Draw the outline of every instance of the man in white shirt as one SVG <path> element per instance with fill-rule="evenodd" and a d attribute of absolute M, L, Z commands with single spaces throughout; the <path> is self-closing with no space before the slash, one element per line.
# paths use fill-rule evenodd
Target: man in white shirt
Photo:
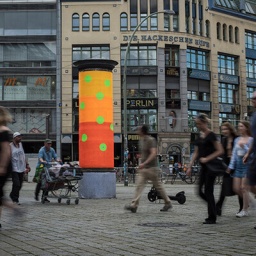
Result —
<path fill-rule="evenodd" d="M 13 203 L 20 204 L 19 201 L 19 195 L 22 185 L 24 177 L 24 173 L 26 173 L 30 171 L 30 169 L 29 165 L 26 160 L 25 155 L 21 141 L 21 136 L 22 136 L 19 132 L 15 132 L 13 135 L 13 142 L 10 143 L 11 151 L 12 174 L 12 180 L 13 184 L 12 186 L 12 190 L 10 194 L 10 198 L 12 199 Z"/>

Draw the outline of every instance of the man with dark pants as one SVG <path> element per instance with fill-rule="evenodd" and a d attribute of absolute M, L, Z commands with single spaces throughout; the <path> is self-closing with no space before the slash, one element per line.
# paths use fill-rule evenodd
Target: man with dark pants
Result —
<path fill-rule="evenodd" d="M 42 164 L 47 168 L 51 167 L 50 163 L 53 161 L 56 161 L 61 162 L 58 158 L 56 153 L 54 149 L 51 147 L 52 143 L 53 142 L 49 139 L 46 139 L 44 143 L 44 146 L 39 150 L 38 157 L 38 163 L 36 168 L 40 168 L 40 167 Z M 35 200 L 38 201 L 39 199 L 39 195 L 41 187 L 41 179 L 40 177 L 35 190 Z M 44 201 L 46 202 L 50 202 L 45 196 Z M 46 196 L 48 195 L 48 192 L 47 192 L 43 195 Z"/>
<path fill-rule="evenodd" d="M 159 179 L 159 169 L 157 163 L 157 144 L 155 138 L 151 137 L 148 133 L 148 128 L 145 124 L 139 128 L 140 141 L 139 146 L 141 154 L 141 162 L 139 165 L 139 174 L 136 188 L 134 197 L 131 204 L 125 206 L 125 209 L 135 213 L 137 209 L 141 195 L 145 186 L 145 182 L 148 180 L 152 181 L 154 188 L 159 192 L 165 203 L 164 207 L 159 211 L 168 211 L 172 206 L 170 199 L 167 195 Z"/>
<path fill-rule="evenodd" d="M 250 188 L 250 192 L 252 192 L 255 196 L 256 194 L 256 112 L 254 112 L 251 121 L 251 129 L 252 135 L 254 139 L 253 144 L 252 142 L 251 146 L 248 151 L 245 155 L 243 159 L 243 161 L 245 164 L 248 160 L 251 155 L 251 160 L 250 167 L 249 165 L 247 176 L 248 180 L 248 184 Z M 252 99 L 251 97 L 253 107 L 256 108 L 256 91 L 255 91 L 252 96 Z M 254 208 L 255 211 L 256 206 L 255 199 L 251 197 L 250 208 Z M 254 226 L 254 229 L 256 229 L 256 226 Z"/>
<path fill-rule="evenodd" d="M 12 182 L 13 182 L 12 186 L 12 190 L 10 194 L 10 198 L 11 198 L 13 202 L 19 205 L 19 194 L 22 187 L 23 180 L 24 178 L 24 173 L 26 173 L 30 171 L 29 165 L 26 160 L 25 155 L 21 141 L 21 135 L 18 131 L 13 134 L 13 142 L 10 143 L 11 151 L 12 174 Z"/>

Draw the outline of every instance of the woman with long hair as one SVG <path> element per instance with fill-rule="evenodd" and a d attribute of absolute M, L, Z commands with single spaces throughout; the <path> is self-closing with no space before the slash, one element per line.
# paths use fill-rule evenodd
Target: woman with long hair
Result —
<path fill-rule="evenodd" d="M 234 127 L 231 123 L 227 122 L 225 122 L 221 124 L 221 132 L 223 136 L 221 142 L 224 149 L 223 161 L 227 164 L 228 167 L 232 155 L 232 151 L 234 146 L 234 142 L 237 137 L 238 137 L 236 131 Z M 216 206 L 217 215 L 221 217 L 222 211 L 222 207 L 226 196 L 231 196 L 236 195 L 233 190 L 233 179 L 230 173 L 225 173 L 223 177 L 223 179 L 220 196 Z M 243 208 L 243 200 L 239 195 L 238 197 L 239 201 L 239 205 L 240 207 L 238 212 L 240 212 Z"/>
<path fill-rule="evenodd" d="M 233 189 L 236 194 L 243 198 L 243 207 L 241 211 L 236 214 L 237 217 L 241 217 L 248 216 L 249 196 L 247 185 L 247 181 L 246 176 L 247 178 L 248 164 L 243 164 L 243 159 L 245 155 L 248 151 L 250 147 L 253 142 L 253 138 L 251 132 L 250 123 L 246 121 L 240 121 L 238 125 L 238 133 L 241 135 L 235 139 L 234 146 L 231 159 L 228 168 L 228 172 L 231 173 L 233 172 L 232 177 L 233 175 Z"/>
<path fill-rule="evenodd" d="M 200 197 L 207 202 L 208 210 L 208 216 L 202 224 L 216 224 L 216 218 L 217 220 L 216 212 L 216 208 L 214 196 L 214 185 L 216 174 L 207 169 L 206 163 L 222 155 L 224 152 L 223 148 L 221 144 L 218 140 L 214 132 L 210 130 L 209 126 L 210 124 L 210 120 L 206 114 L 199 114 L 195 119 L 196 126 L 197 126 L 200 132 L 200 137 L 195 141 L 194 146 L 195 144 L 195 149 L 187 170 L 187 175 L 190 175 L 192 166 L 195 160 L 199 161 L 201 165 L 201 170 L 199 179 L 199 183 L 198 192 Z"/>

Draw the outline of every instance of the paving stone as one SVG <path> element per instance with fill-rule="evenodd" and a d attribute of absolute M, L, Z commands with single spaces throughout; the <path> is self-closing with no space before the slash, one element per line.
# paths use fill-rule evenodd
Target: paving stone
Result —
<path fill-rule="evenodd" d="M 203 225 L 202 223 L 207 216 L 207 206 L 196 194 L 196 185 L 189 185 L 184 183 L 170 184 L 164 184 L 169 196 L 184 190 L 187 201 L 183 205 L 173 200 L 173 209 L 168 212 L 159 212 L 163 205 L 163 201 L 149 202 L 147 198 L 151 185 L 147 185 L 143 193 L 137 213 L 126 212 L 123 206 L 131 201 L 136 186 L 130 183 L 128 187 L 117 183 L 117 199 L 81 199 L 78 205 L 73 204 L 67 205 L 64 199 L 59 204 L 56 198 L 50 198 L 51 203 L 42 204 L 33 200 L 35 184 L 25 182 L 20 195 L 21 207 L 26 210 L 26 218 L 12 218 L 11 213 L 4 208 L 1 221 L 2 225 L 0 232 L 0 256 L 28 255 L 39 256 L 62 256 L 66 255 L 79 256 L 109 256 L 120 256 L 167 255 L 204 256 L 209 255 L 232 256 L 255 255 L 255 242 L 256 230 L 252 228 L 256 223 L 256 216 L 251 216 L 239 219 L 235 217 L 238 209 L 238 201 L 236 196 L 227 198 L 223 210 L 223 216 L 218 218 L 216 225 Z M 220 185 L 215 185 L 215 195 L 217 199 L 220 191 Z M 11 182 L 6 189 L 6 194 L 10 192 Z"/>

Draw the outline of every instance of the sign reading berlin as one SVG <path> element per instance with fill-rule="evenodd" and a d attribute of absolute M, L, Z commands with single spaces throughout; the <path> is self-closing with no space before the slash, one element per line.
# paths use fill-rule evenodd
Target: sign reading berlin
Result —
<path fill-rule="evenodd" d="M 209 48 L 210 44 L 209 42 L 202 40 L 195 40 L 192 38 L 186 37 L 172 36 L 154 35 L 141 35 L 140 37 L 138 36 L 134 36 L 132 40 L 133 41 L 138 41 L 142 42 L 161 41 L 179 43 L 184 43 L 193 44 L 201 46 L 205 46 L 205 47 Z M 123 37 L 123 41 L 125 42 L 129 41 L 131 36 L 128 36 L 124 35 Z"/>

